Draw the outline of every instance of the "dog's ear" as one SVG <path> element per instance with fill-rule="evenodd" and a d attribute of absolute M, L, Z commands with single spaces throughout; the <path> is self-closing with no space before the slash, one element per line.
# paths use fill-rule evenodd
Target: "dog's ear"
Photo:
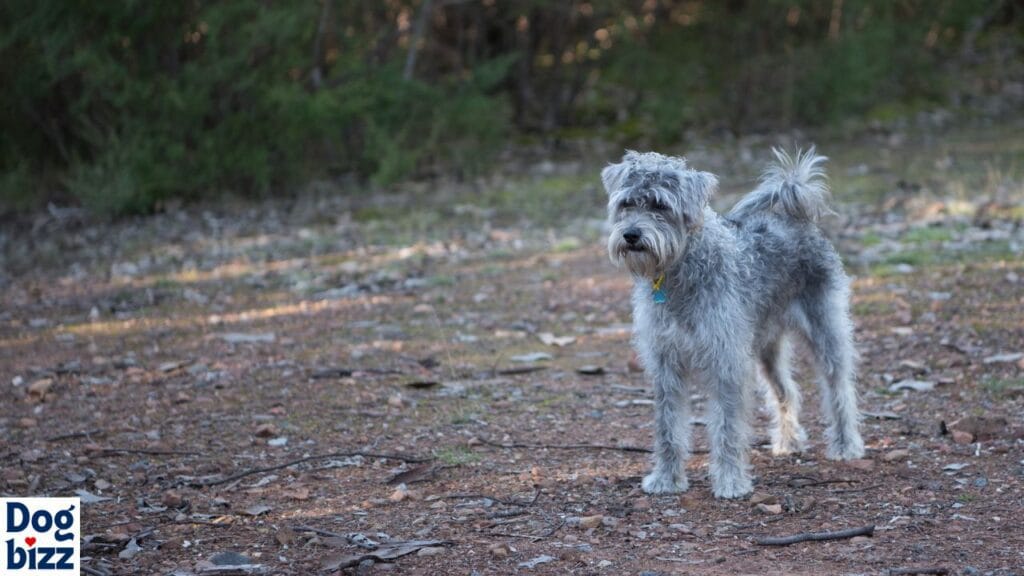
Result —
<path fill-rule="evenodd" d="M 687 170 L 681 172 L 679 176 L 679 182 L 681 189 L 681 212 L 684 224 L 688 230 L 694 230 L 700 228 L 703 223 L 703 215 L 704 209 L 718 185 L 718 180 L 712 173 Z"/>
<path fill-rule="evenodd" d="M 630 163 L 625 161 L 617 164 L 611 164 L 604 168 L 601 173 L 602 181 L 607 193 L 611 195 L 620 188 L 629 171 Z"/>

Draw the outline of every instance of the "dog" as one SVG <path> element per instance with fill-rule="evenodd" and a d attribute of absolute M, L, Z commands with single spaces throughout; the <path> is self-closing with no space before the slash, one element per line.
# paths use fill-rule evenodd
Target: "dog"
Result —
<path fill-rule="evenodd" d="M 709 199 L 718 186 L 715 175 L 689 168 L 683 158 L 627 151 L 621 162 L 605 167 L 600 174 L 608 196 L 609 237 L 607 247 L 611 261 L 633 275 L 633 343 L 655 395 L 655 429 L 652 471 L 642 479 L 642 490 L 651 494 L 684 492 L 689 487 L 685 471 L 691 434 L 689 395 L 701 385 L 708 394 L 707 427 L 710 448 L 709 475 L 715 498 L 740 498 L 753 491 L 749 460 L 751 401 L 761 377 L 773 408 L 772 451 L 776 456 L 803 451 L 807 437 L 799 422 L 801 392 L 790 376 L 790 346 L 798 337 L 808 345 L 818 377 L 827 427 L 826 457 L 839 460 L 862 458 L 864 451 L 855 385 L 856 356 L 849 313 L 849 281 L 837 252 L 816 223 L 829 210 L 827 178 L 821 165 L 826 159 L 812 149 L 791 155 L 775 148 L 776 161 L 763 173 L 758 186 L 723 217 L 709 207 Z"/>

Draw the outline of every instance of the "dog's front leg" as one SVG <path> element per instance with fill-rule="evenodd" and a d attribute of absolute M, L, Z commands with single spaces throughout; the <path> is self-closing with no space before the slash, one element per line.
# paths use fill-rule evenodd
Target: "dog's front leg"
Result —
<path fill-rule="evenodd" d="M 649 359 L 645 362 L 647 375 L 654 388 L 655 404 L 654 470 L 642 480 L 642 489 L 648 493 L 674 493 L 686 491 L 688 486 L 685 470 L 685 464 L 688 457 L 690 444 L 690 425 L 689 403 L 683 384 L 678 373 L 679 367 L 670 360 L 671 354 L 661 354 Z"/>
<path fill-rule="evenodd" d="M 707 428 L 710 446 L 709 473 L 714 495 L 719 498 L 739 498 L 753 491 L 749 468 L 749 384 L 754 377 L 753 367 L 742 359 L 734 358 L 719 363 L 708 377 L 710 388 L 710 399 Z"/>

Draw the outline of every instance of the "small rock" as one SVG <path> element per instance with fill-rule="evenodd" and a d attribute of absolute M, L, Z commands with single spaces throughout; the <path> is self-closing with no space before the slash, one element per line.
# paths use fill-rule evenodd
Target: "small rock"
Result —
<path fill-rule="evenodd" d="M 953 440 L 956 444 L 965 445 L 973 443 L 974 439 L 973 435 L 967 432 L 960 430 L 952 430 L 952 436 Z"/>
<path fill-rule="evenodd" d="M 400 484 L 391 494 L 388 499 L 393 502 L 400 502 L 404 501 L 409 498 L 410 494 L 409 490 L 404 484 Z"/>
<path fill-rule="evenodd" d="M 441 554 L 447 550 L 442 546 L 430 546 L 422 548 L 417 551 L 417 556 L 435 556 Z"/>
<path fill-rule="evenodd" d="M 758 492 L 753 493 L 749 500 L 750 504 L 756 506 L 760 504 L 773 504 L 778 502 L 777 497 L 773 495 L 766 493 Z"/>
<path fill-rule="evenodd" d="M 610 561 L 605 559 L 597 563 L 597 567 L 600 568 L 605 568 L 613 565 L 614 564 Z"/>
<path fill-rule="evenodd" d="M 161 503 L 164 507 L 175 509 L 180 508 L 184 505 L 185 501 L 182 495 L 177 490 L 169 490 L 164 492 L 161 498 Z"/>
<path fill-rule="evenodd" d="M 492 555 L 499 558 L 504 558 L 510 555 L 510 547 L 505 543 L 498 543 L 493 545 L 488 548 L 488 552 Z"/>
<path fill-rule="evenodd" d="M 390 406 L 397 408 L 402 408 L 404 404 L 403 398 L 401 394 L 394 394 L 388 398 L 387 403 Z"/>
<path fill-rule="evenodd" d="M 630 372 L 638 373 L 645 371 L 637 355 L 634 354 L 627 363 L 627 367 Z"/>
<path fill-rule="evenodd" d="M 975 487 L 981 488 L 987 486 L 989 482 L 987 478 L 983 476 L 978 476 L 980 477 L 975 478 L 973 482 L 972 482 Z"/>
<path fill-rule="evenodd" d="M 603 515 L 595 515 L 589 516 L 581 517 L 579 521 L 579 527 L 584 530 L 589 529 L 596 528 L 602 525 L 604 519 Z"/>
<path fill-rule="evenodd" d="M 210 557 L 209 562 L 215 566 L 239 566 L 250 565 L 253 563 L 251 559 L 244 555 L 234 552 L 220 552 Z"/>
<path fill-rule="evenodd" d="M 845 466 L 855 469 L 865 471 L 870 471 L 874 469 L 875 464 L 874 460 L 870 459 L 855 459 L 853 460 L 849 460 L 845 462 Z"/>
<path fill-rule="evenodd" d="M 111 483 L 103 479 L 97 479 L 94 483 L 94 487 L 98 490 L 104 490 L 108 489 L 112 487 Z"/>
<path fill-rule="evenodd" d="M 554 561 L 557 559 L 549 555 L 541 555 L 532 559 L 518 564 L 519 567 L 528 568 L 533 568 L 541 564 L 549 563 Z"/>
<path fill-rule="evenodd" d="M 577 368 L 577 373 L 584 375 L 599 375 L 604 374 L 605 371 L 603 367 L 598 365 L 585 365 Z"/>
<path fill-rule="evenodd" d="M 272 510 L 272 507 L 265 505 L 254 505 L 244 510 L 243 513 L 250 516 L 256 517 L 266 513 Z"/>
<path fill-rule="evenodd" d="M 45 397 L 52 387 L 53 383 L 53 380 L 49 378 L 45 378 L 38 380 L 29 385 L 28 390 L 29 396 L 36 400 L 40 401 Z"/>
<path fill-rule="evenodd" d="M 866 536 L 856 536 L 852 538 L 851 538 L 850 542 L 855 544 L 859 544 L 867 542 L 870 542 L 870 538 Z"/>
<path fill-rule="evenodd" d="M 896 462 L 906 460 L 910 455 L 909 450 L 903 449 L 898 449 L 896 450 L 892 450 L 886 453 L 882 457 L 882 459 L 887 462 Z"/>
<path fill-rule="evenodd" d="M 282 447 L 287 445 L 288 441 L 288 437 L 277 437 L 279 438 L 274 438 L 267 441 L 267 445 L 273 447 Z"/>
<path fill-rule="evenodd" d="M 264 423 L 257 427 L 254 433 L 255 436 L 261 438 L 272 438 L 278 436 L 278 432 L 274 425 L 268 423 Z"/>
<path fill-rule="evenodd" d="M 762 513 L 772 515 L 782 514 L 782 506 L 779 504 L 762 504 L 764 503 L 756 505 L 755 509 Z"/>
<path fill-rule="evenodd" d="M 18 420 L 18 426 L 24 429 L 33 428 L 37 426 L 37 420 L 33 418 L 26 417 Z"/>

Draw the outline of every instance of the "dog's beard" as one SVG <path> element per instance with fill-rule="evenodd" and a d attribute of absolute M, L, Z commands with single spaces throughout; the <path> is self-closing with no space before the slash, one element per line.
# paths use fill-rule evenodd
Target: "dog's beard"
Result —
<path fill-rule="evenodd" d="M 608 241 L 608 251 L 611 261 L 617 266 L 626 268 L 632 275 L 654 279 L 679 257 L 684 240 L 681 234 L 665 230 L 663 226 L 648 222 L 619 222 L 613 225 Z M 630 227 L 637 227 L 641 233 L 641 239 L 635 244 L 631 245 L 624 240 L 623 233 Z"/>

